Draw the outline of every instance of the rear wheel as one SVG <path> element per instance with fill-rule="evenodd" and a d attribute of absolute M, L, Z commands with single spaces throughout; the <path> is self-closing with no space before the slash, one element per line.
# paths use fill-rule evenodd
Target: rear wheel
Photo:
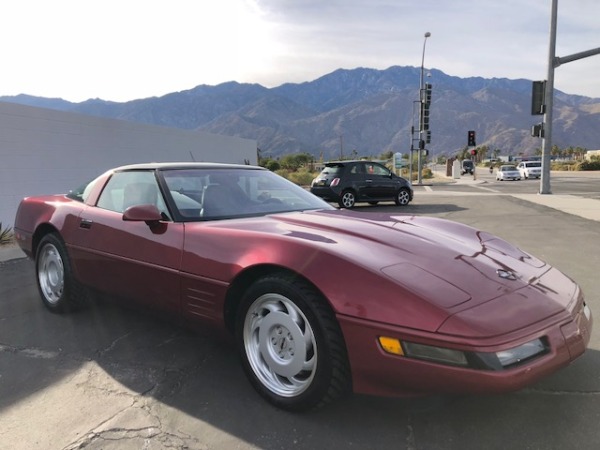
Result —
<path fill-rule="evenodd" d="M 38 289 L 44 304 L 51 312 L 60 313 L 71 311 L 80 308 L 84 299 L 83 290 L 73 276 L 70 261 L 64 243 L 57 234 L 51 233 L 42 238 L 36 252 L 36 272 Z"/>
<path fill-rule="evenodd" d="M 243 367 L 255 389 L 265 398 L 277 407 L 297 411 L 312 409 L 339 397 L 350 390 L 350 378 L 345 346 L 339 326 L 329 306 L 322 297 L 309 283 L 292 275 L 284 274 L 274 274 L 261 279 L 251 286 L 244 296 L 236 322 L 236 339 L 242 358 Z"/>
<path fill-rule="evenodd" d="M 398 191 L 395 200 L 396 205 L 401 206 L 405 206 L 409 204 L 410 200 L 410 194 L 408 190 L 404 188 L 403 188 Z"/>
<path fill-rule="evenodd" d="M 340 207 L 350 209 L 354 207 L 356 202 L 356 196 L 354 192 L 350 190 L 345 190 L 342 194 L 338 203 Z"/>

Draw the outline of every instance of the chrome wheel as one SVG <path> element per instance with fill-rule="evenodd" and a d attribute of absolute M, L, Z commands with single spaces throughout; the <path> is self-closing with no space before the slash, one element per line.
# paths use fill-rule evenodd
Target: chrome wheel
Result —
<path fill-rule="evenodd" d="M 399 205 L 404 206 L 409 204 L 410 200 L 410 196 L 409 192 L 405 189 L 401 189 L 398 193 L 396 199 L 396 204 Z"/>
<path fill-rule="evenodd" d="M 276 395 L 283 397 L 295 397 L 302 393 L 311 386 L 317 367 L 317 346 L 313 330 L 305 315 L 296 304 L 283 295 L 272 293 L 267 293 L 256 299 L 247 312 L 243 327 L 243 341 L 248 361 L 255 375 L 263 386 Z"/>
<path fill-rule="evenodd" d="M 52 243 L 47 243 L 39 252 L 37 272 L 40 290 L 46 301 L 52 305 L 56 305 L 62 298 L 64 290 L 64 284 L 65 276 L 63 260 L 57 248 Z"/>
<path fill-rule="evenodd" d="M 349 209 L 354 207 L 356 200 L 355 194 L 353 192 L 349 191 L 344 191 L 341 198 L 339 204 L 341 207 Z"/>

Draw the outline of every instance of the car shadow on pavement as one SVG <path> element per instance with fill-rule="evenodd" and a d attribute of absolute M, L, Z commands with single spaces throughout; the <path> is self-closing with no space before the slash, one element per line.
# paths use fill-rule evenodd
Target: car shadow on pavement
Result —
<path fill-rule="evenodd" d="M 466 210 L 466 208 L 450 203 L 439 203 L 427 204 L 411 203 L 405 206 L 398 206 L 392 203 L 383 203 L 383 202 L 377 205 L 357 204 L 351 211 L 362 212 L 385 213 L 396 214 L 417 215 L 434 214 L 439 214 L 457 212 Z"/>

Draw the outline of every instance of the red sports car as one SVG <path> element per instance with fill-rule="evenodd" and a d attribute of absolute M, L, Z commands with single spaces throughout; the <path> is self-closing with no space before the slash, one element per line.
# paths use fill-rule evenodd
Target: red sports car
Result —
<path fill-rule="evenodd" d="M 245 371 L 256 390 L 275 405 L 292 410 L 312 409 L 350 391 L 380 395 L 421 395 L 437 393 L 494 393 L 520 389 L 567 365 L 586 351 L 592 327 L 591 313 L 577 284 L 554 268 L 493 235 L 457 223 L 426 217 L 381 213 L 359 213 L 337 209 L 303 189 L 260 167 L 193 163 L 162 163 L 126 166 L 111 170 L 70 194 L 27 198 L 20 204 L 14 228 L 20 247 L 35 260 L 38 286 L 44 304 L 52 312 L 66 312 L 83 305 L 90 292 L 102 291 L 115 299 L 126 299 L 173 315 L 194 326 L 232 333 L 239 349 Z"/>

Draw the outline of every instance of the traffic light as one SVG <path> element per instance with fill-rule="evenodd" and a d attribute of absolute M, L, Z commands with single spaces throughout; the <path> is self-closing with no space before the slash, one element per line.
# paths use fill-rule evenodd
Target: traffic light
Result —
<path fill-rule="evenodd" d="M 469 131 L 468 132 L 468 146 L 472 146 L 475 147 L 476 145 L 476 135 L 475 131 L 471 130 Z"/>
<path fill-rule="evenodd" d="M 425 84 L 424 97 L 424 103 L 428 105 L 431 103 L 432 89 L 432 85 L 431 83 L 427 83 Z"/>
<path fill-rule="evenodd" d="M 545 95 L 546 81 L 534 81 L 532 85 L 532 100 L 531 115 L 543 115 L 545 112 Z"/>
<path fill-rule="evenodd" d="M 427 130 L 426 133 L 426 142 L 427 144 L 431 143 L 431 130 Z"/>
<path fill-rule="evenodd" d="M 423 103 L 421 103 L 421 130 L 425 130 L 423 131 L 429 130 L 429 115 L 430 111 L 429 108 L 429 104 Z"/>
<path fill-rule="evenodd" d="M 475 149 L 473 149 L 470 151 L 471 155 L 475 156 L 477 154 L 477 150 Z"/>
<path fill-rule="evenodd" d="M 421 90 L 421 130 L 429 130 L 429 126 L 430 108 L 431 100 L 432 86 L 430 83 L 426 83 L 424 89 Z"/>

